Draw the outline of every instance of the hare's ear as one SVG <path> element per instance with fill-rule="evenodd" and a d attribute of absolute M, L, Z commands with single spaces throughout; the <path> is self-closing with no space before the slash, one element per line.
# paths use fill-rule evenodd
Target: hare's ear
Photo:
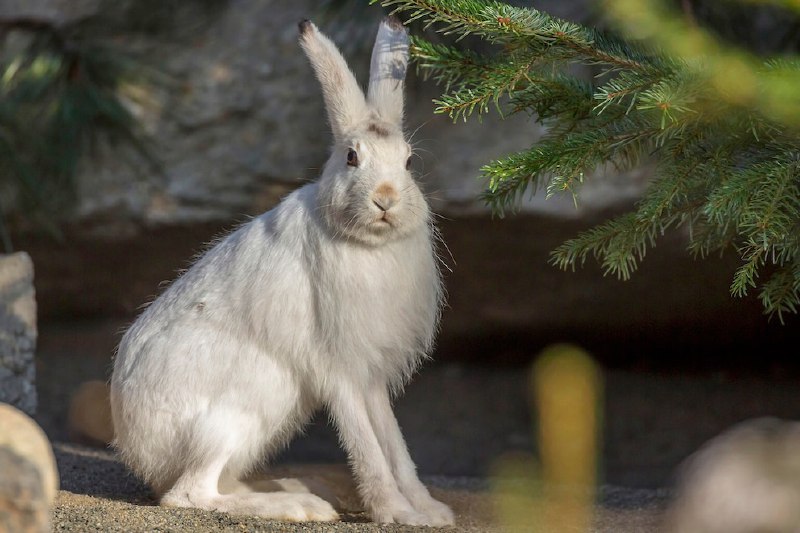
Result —
<path fill-rule="evenodd" d="M 321 85 L 329 119 L 334 136 L 339 141 L 342 137 L 344 132 L 365 118 L 367 110 L 364 94 L 336 45 L 320 32 L 315 25 L 307 20 L 299 23 L 300 37 L 300 43 L 311 63 Z"/>
<path fill-rule="evenodd" d="M 371 107 L 380 114 L 385 121 L 401 125 L 403 116 L 403 91 L 408 59 L 409 40 L 406 29 L 396 17 L 387 17 L 380 24 L 372 53 L 368 94 L 368 101 Z"/>

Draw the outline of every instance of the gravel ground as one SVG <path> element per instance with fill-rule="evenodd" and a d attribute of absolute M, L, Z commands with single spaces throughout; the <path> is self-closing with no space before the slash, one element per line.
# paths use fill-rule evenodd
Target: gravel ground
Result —
<path fill-rule="evenodd" d="M 283 466 L 270 474 L 277 477 L 293 476 L 304 478 L 314 473 L 330 483 L 338 483 L 338 487 L 329 487 L 346 508 L 341 522 L 324 524 L 301 524 L 276 522 L 253 517 L 236 517 L 221 513 L 189 509 L 166 508 L 157 506 L 148 489 L 131 476 L 109 451 L 56 442 L 55 447 L 62 487 L 57 498 L 54 516 L 54 531 L 178 532 L 211 531 L 377 531 L 397 532 L 435 529 L 371 523 L 363 513 L 354 509 L 351 485 L 347 481 L 340 483 L 343 473 L 342 465 L 293 465 Z M 605 486 L 601 491 L 595 514 L 593 531 L 615 533 L 653 531 L 658 528 L 668 496 L 667 491 L 627 489 Z M 487 490 L 485 482 L 474 477 L 424 477 L 434 496 L 451 505 L 457 515 L 457 527 L 442 530 L 470 532 L 485 532 L 502 531 L 495 523 L 493 511 L 493 493 Z"/>
<path fill-rule="evenodd" d="M 601 462 L 601 489 L 594 515 L 594 531 L 645 532 L 657 530 L 666 506 L 675 466 L 707 440 L 741 420 L 765 415 L 800 420 L 800 381 L 795 374 L 768 378 L 721 372 L 699 375 L 664 374 L 606 369 Z M 121 322 L 42 324 L 37 361 L 40 407 L 37 419 L 55 445 L 61 478 L 61 489 L 55 511 L 54 528 L 58 531 L 402 531 L 412 528 L 379 526 L 369 523 L 361 512 L 344 513 L 341 523 L 325 525 L 286 524 L 200 511 L 157 507 L 148 490 L 126 472 L 109 451 L 73 444 L 65 420 L 71 394 L 82 381 L 106 378 Z M 513 454 L 535 454 L 534 421 L 530 408 L 526 368 L 484 366 L 450 363 L 425 367 L 398 401 L 395 410 L 419 470 L 435 495 L 454 507 L 458 516 L 456 531 L 496 531 L 491 493 L 485 480 L 498 459 Z M 320 472 L 333 489 L 350 486 L 349 475 L 340 466 L 346 461 L 325 418 L 321 416 L 274 461 L 273 476 L 296 477 Z"/>

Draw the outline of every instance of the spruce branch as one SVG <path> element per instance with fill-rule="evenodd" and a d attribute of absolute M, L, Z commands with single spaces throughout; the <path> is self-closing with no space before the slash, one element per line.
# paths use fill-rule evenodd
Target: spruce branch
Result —
<path fill-rule="evenodd" d="M 405 15 L 407 23 L 423 19 L 427 27 L 436 26 L 436 31 L 446 35 L 457 35 L 459 39 L 473 34 L 493 43 L 517 45 L 521 42 L 534 49 L 560 48 L 564 54 L 573 58 L 621 69 L 648 70 L 652 68 L 649 56 L 625 42 L 583 26 L 556 18 L 532 8 L 522 8 L 495 1 L 471 0 L 370 0 L 392 9 L 392 14 Z"/>
<path fill-rule="evenodd" d="M 635 213 L 627 213 L 583 233 L 577 237 L 567 241 L 554 250 L 551 256 L 551 263 L 563 269 L 573 268 L 578 264 L 584 264 L 586 259 L 590 255 L 600 262 L 605 275 L 612 274 L 623 280 L 628 280 L 645 256 L 648 246 L 655 246 L 655 241 L 662 228 L 657 224 L 640 219 Z"/>
<path fill-rule="evenodd" d="M 582 182 L 597 169 L 608 164 L 626 170 L 644 161 L 655 162 L 655 175 L 633 210 L 565 242 L 552 253 L 551 262 L 561 268 L 574 268 L 591 256 L 599 262 L 605 273 L 628 279 L 663 232 L 682 226 L 688 232 L 688 251 L 699 258 L 734 248 L 742 262 L 731 282 L 731 294 L 742 296 L 757 288 L 766 313 L 784 320 L 785 313 L 795 313 L 799 305 L 798 282 L 800 275 L 800 129 L 800 58 L 757 58 L 730 50 L 698 26 L 685 33 L 685 25 L 667 24 L 667 30 L 679 28 L 677 35 L 656 35 L 654 48 L 558 19 L 531 8 L 510 6 L 496 1 L 462 0 L 381 0 L 383 6 L 457 40 L 472 34 L 497 47 L 480 53 L 414 38 L 412 52 L 418 69 L 444 87 L 435 111 L 463 120 L 496 108 L 501 116 L 525 111 L 545 126 L 547 133 L 531 147 L 482 166 L 481 173 L 487 184 L 483 198 L 497 215 L 516 210 L 525 194 L 544 189 L 548 196 L 568 191 L 577 201 Z M 649 22 L 647 31 L 658 34 L 659 15 L 635 13 L 630 16 Z M 576 64 L 590 67 L 598 75 L 590 82 L 574 74 Z M 678 39 L 682 34 L 697 37 L 690 43 Z M 657 12 L 673 22 L 676 17 L 663 10 Z M 625 10 L 616 10 L 614 16 L 625 17 Z"/>
<path fill-rule="evenodd" d="M 800 261 L 796 260 L 784 266 L 774 273 L 768 281 L 764 284 L 760 293 L 760 298 L 766 313 L 772 316 L 776 314 L 781 324 L 784 324 L 784 315 L 789 313 L 796 314 L 800 300 Z"/>
<path fill-rule="evenodd" d="M 438 85 L 442 85 L 444 91 L 448 92 L 455 83 L 464 80 L 463 84 L 468 80 L 473 82 L 480 81 L 484 76 L 484 70 L 491 67 L 492 61 L 472 51 L 449 46 L 437 43 L 433 43 L 415 36 L 411 36 L 410 52 L 415 59 L 417 71 L 422 73 L 425 79 L 433 79 Z"/>

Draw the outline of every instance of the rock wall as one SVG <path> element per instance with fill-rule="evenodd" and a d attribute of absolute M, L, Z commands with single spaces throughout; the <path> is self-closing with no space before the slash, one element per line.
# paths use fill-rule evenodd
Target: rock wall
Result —
<path fill-rule="evenodd" d="M 148 90 L 130 85 L 120 88 L 153 140 L 154 154 L 163 167 L 159 171 L 118 147 L 97 147 L 82 168 L 77 220 L 105 235 L 136 232 L 142 226 L 219 221 L 266 210 L 289 190 L 314 177 L 327 156 L 329 138 L 319 87 L 297 42 L 297 21 L 310 17 L 343 48 L 361 81 L 366 79 L 370 43 L 378 20 L 384 15 L 380 7 L 353 1 L 332 18 L 324 3 L 304 0 L 196 0 L 183 2 L 146 0 L 5 0 L 0 3 L 0 19 L 27 18 L 47 21 L 57 26 L 81 20 L 100 12 L 117 21 L 131 19 L 132 8 L 151 12 L 151 18 L 159 20 L 160 31 L 115 35 L 113 41 L 122 48 L 138 53 L 166 82 Z M 485 186 L 478 178 L 480 166 L 499 156 L 531 146 L 542 135 L 542 128 L 524 114 L 501 121 L 493 111 L 484 119 L 455 124 L 446 116 L 434 115 L 431 100 L 441 95 L 441 88 L 418 79 L 412 69 L 408 82 L 407 126 L 420 156 L 415 165 L 438 211 L 453 214 L 486 212 L 477 195 Z M 540 195 L 527 200 L 522 207 L 528 212 L 580 219 L 627 204 L 640 195 L 652 173 L 646 167 L 624 176 L 602 170 L 586 182 L 578 210 L 568 196 L 546 200 Z M 543 0 L 534 7 L 564 19 L 603 26 L 603 15 L 594 2 Z M 776 33 L 766 20 L 756 24 L 759 40 Z M 700 17 L 706 14 L 705 2 L 692 2 Z"/>
<path fill-rule="evenodd" d="M 116 44 L 142 57 L 166 81 L 145 88 L 128 84 L 120 89 L 152 139 L 153 153 L 161 168 L 157 170 L 136 155 L 118 147 L 98 145 L 80 169 L 77 221 L 93 232 L 112 237 L 134 233 L 147 226 L 219 221 L 265 211 L 288 191 L 315 177 L 328 155 L 330 136 L 325 120 L 320 88 L 297 41 L 297 21 L 310 17 L 342 47 L 359 79 L 366 82 L 371 42 L 383 10 L 376 6 L 356 9 L 356 19 L 332 21 L 312 0 L 282 1 L 230 0 L 217 2 L 215 10 L 203 10 L 198 2 L 188 2 L 175 9 L 167 28 L 154 33 L 119 36 Z M 453 214 L 486 212 L 478 196 L 484 185 L 478 178 L 480 167 L 495 158 L 530 146 L 542 134 L 542 128 L 524 113 L 501 121 L 493 111 L 480 122 L 477 118 L 455 124 L 447 116 L 433 115 L 433 101 L 442 89 L 419 79 L 411 68 L 407 85 L 407 128 L 420 157 L 415 160 L 415 168 L 437 211 Z M 0 11 L 0 17 L 37 17 L 59 24 L 91 15 L 91 10 L 124 10 L 136 1 L 127 0 L 114 7 L 99 0 L 83 0 L 73 5 L 57 0 L 37 0 L 33 3 L 13 2 Z M 640 192 L 643 178 L 619 182 L 595 181 L 587 187 L 582 208 L 590 213 L 627 200 Z M 582 216 L 569 197 L 545 201 L 540 196 L 526 202 L 526 209 L 562 216 Z M 575 18 L 583 16 L 577 9 L 566 10 L 554 2 L 555 14 Z"/>
<path fill-rule="evenodd" d="M 0 256 L 0 402 L 8 403 L 32 415 L 36 408 L 35 372 L 34 359 L 37 333 L 36 318 L 36 306 L 33 283 L 33 263 L 26 252 Z"/>
<path fill-rule="evenodd" d="M 0 19 L 25 19 L 49 22 L 58 25 L 62 25 L 77 21 L 93 14 L 100 6 L 102 0 L 4 0 L 0 5 Z"/>
<path fill-rule="evenodd" d="M 100 145 L 83 163 L 76 223 L 65 229 L 65 247 L 42 235 L 15 235 L 15 245 L 30 251 L 37 265 L 41 318 L 135 314 L 139 306 L 158 292 L 158 282 L 172 278 L 214 234 L 269 208 L 290 190 L 315 177 L 328 154 L 329 137 L 319 86 L 297 42 L 297 21 L 310 17 L 343 48 L 360 80 L 366 79 L 370 48 L 354 46 L 354 31 L 362 27 L 368 41 L 382 13 L 378 7 L 363 7 L 348 25 L 326 21 L 317 3 L 310 1 L 217 0 L 213 11 L 197 10 L 198 2 L 168 3 L 177 7 L 169 31 L 121 39 L 117 43 L 146 57 L 168 82 L 148 90 L 126 86 L 121 89 L 149 133 L 162 168 L 157 172 L 124 150 Z M 527 331 L 555 328 L 573 338 L 576 323 L 589 332 L 612 330 L 623 336 L 630 323 L 640 327 L 705 323 L 742 332 L 759 330 L 765 322 L 759 303 L 751 298 L 744 303 L 730 299 L 728 285 L 737 261 L 733 253 L 722 260 L 692 261 L 685 250 L 685 235 L 675 233 L 661 240 L 630 283 L 603 278 L 599 269 L 564 274 L 548 264 L 549 252 L 564 240 L 626 208 L 640 195 L 652 172 L 646 167 L 622 176 L 610 171 L 587 181 L 577 210 L 569 197 L 545 200 L 537 195 L 525 203 L 526 217 L 491 221 L 477 194 L 484 186 L 477 178 L 480 166 L 496 157 L 530 146 L 542 133 L 540 126 L 523 114 L 500 121 L 495 114 L 454 124 L 448 117 L 434 114 L 432 101 L 441 89 L 416 77 L 412 70 L 407 83 L 407 127 L 420 157 L 413 162 L 435 210 L 447 216 L 440 223 L 454 257 L 453 274 L 447 278 L 451 304 L 443 330 L 457 335 L 509 328 Z M 592 15 L 583 2 L 545 2 L 536 6 L 561 17 L 581 21 Z M 59 15 L 68 19 L 86 15 L 80 10 Z M 136 169 L 124 162 L 131 158 L 139 162 Z M 701 328 L 691 335 L 712 335 Z"/>

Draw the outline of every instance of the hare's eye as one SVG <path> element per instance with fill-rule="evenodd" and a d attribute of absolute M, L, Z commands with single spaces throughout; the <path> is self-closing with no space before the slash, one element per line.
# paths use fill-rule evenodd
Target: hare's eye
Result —
<path fill-rule="evenodd" d="M 407 161 L 406 162 L 406 170 L 410 170 L 411 166 L 411 157 L 408 157 Z"/>
<path fill-rule="evenodd" d="M 357 152 L 353 149 L 349 149 L 347 156 L 347 165 L 350 166 L 357 167 L 359 163 L 358 158 Z"/>

